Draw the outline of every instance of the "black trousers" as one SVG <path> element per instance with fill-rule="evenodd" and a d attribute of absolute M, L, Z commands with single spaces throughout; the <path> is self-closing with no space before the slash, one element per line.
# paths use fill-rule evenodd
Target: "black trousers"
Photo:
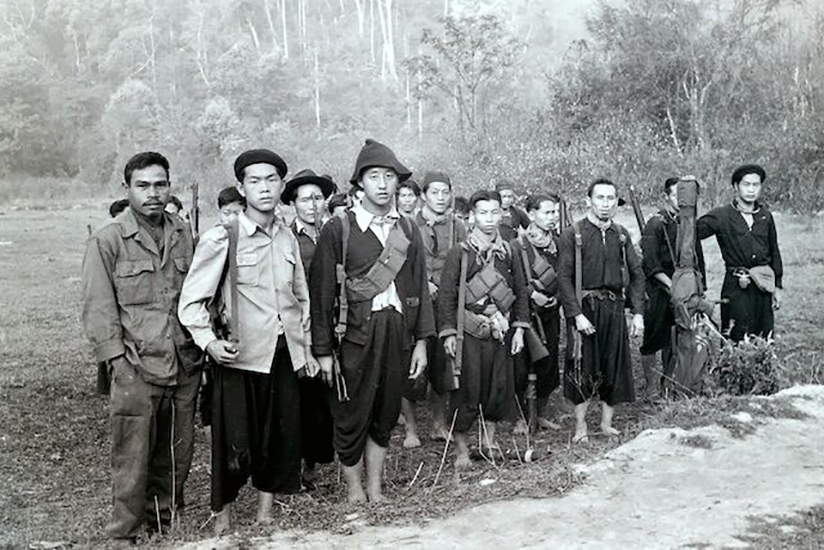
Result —
<path fill-rule="evenodd" d="M 212 483 L 211 506 L 213 511 L 219 511 L 236 499 L 240 490 L 251 476 L 253 486 L 260 491 L 272 493 L 296 493 L 300 491 L 301 444 L 300 437 L 300 395 L 297 375 L 294 371 L 285 338 L 280 336 L 270 373 L 266 374 L 219 366 L 213 370 L 212 411 Z"/>
<path fill-rule="evenodd" d="M 560 317 L 558 307 L 541 310 L 539 316 L 546 339 L 546 345 L 549 355 L 538 361 L 532 361 L 526 348 L 515 359 L 515 382 L 516 392 L 524 414 L 527 415 L 527 403 L 525 397 L 528 384 L 528 374 L 533 371 L 537 377 L 536 383 L 537 407 L 539 414 L 546 406 L 549 396 L 560 386 L 559 349 L 560 325 Z"/>
<path fill-rule="evenodd" d="M 740 288 L 737 277 L 728 272 L 725 277 L 720 296 L 728 301 L 721 305 L 722 332 L 729 332 L 730 339 L 736 342 L 743 340 L 746 334 L 767 337 L 774 329 L 774 313 L 772 307 L 772 295 L 759 289 L 754 283 L 750 282 L 749 286 L 745 289 Z"/>

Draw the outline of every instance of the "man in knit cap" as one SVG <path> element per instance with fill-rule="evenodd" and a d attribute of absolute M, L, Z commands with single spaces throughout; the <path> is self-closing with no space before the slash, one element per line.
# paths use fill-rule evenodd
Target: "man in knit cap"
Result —
<path fill-rule="evenodd" d="M 391 433 L 399 417 L 405 380 L 419 377 L 427 365 L 427 341 L 435 332 L 432 304 L 429 292 L 424 250 L 420 232 L 410 220 L 401 216 L 392 205 L 398 185 L 412 175 L 387 146 L 368 139 L 358 156 L 351 183 L 363 190 L 363 199 L 341 218 L 332 218 L 321 231 L 310 277 L 312 324 L 312 349 L 326 378 L 332 378 L 337 394 L 331 405 L 334 422 L 334 445 L 343 466 L 350 503 L 383 501 L 381 477 Z M 362 483 L 362 470 L 365 462 L 367 477 L 366 493 Z"/>

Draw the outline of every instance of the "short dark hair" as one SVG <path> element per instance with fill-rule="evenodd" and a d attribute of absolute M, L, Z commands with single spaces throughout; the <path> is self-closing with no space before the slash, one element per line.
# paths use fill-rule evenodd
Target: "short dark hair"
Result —
<path fill-rule="evenodd" d="M 677 184 L 680 180 L 680 178 L 676 177 L 670 177 L 665 180 L 664 185 L 664 191 L 667 196 L 670 192 L 672 187 Z"/>
<path fill-rule="evenodd" d="M 744 176 L 751 174 L 759 175 L 762 185 L 766 179 L 766 172 L 762 166 L 754 164 L 747 164 L 738 167 L 733 173 L 731 179 L 731 184 L 734 186 L 740 183 Z"/>
<path fill-rule="evenodd" d="M 109 210 L 110 217 L 114 218 L 115 217 L 126 209 L 129 205 L 129 199 L 120 199 L 115 201 L 110 205 Z"/>
<path fill-rule="evenodd" d="M 527 212 L 538 210 L 540 209 L 542 203 L 548 201 L 557 204 L 561 203 L 558 195 L 554 193 L 543 193 L 541 194 L 530 195 L 527 199 L 525 206 Z"/>
<path fill-rule="evenodd" d="M 348 207 L 348 199 L 347 195 L 342 193 L 338 193 L 330 197 L 326 207 L 331 214 L 334 210 L 334 209 L 342 206 Z"/>
<path fill-rule="evenodd" d="M 613 187 L 617 192 L 617 185 L 609 179 L 603 178 L 598 178 L 591 183 L 588 187 L 587 192 L 587 196 L 591 198 L 595 187 L 598 185 L 609 185 Z"/>
<path fill-rule="evenodd" d="M 174 205 L 179 211 L 183 209 L 183 205 L 179 198 L 175 195 L 171 195 L 168 202 Z"/>
<path fill-rule="evenodd" d="M 484 201 L 497 201 L 500 205 L 501 201 L 501 196 L 497 191 L 489 190 L 478 190 L 470 197 L 469 202 L 472 209 L 474 210 L 477 202 Z"/>
<path fill-rule="evenodd" d="M 407 188 L 411 190 L 418 198 L 421 194 L 421 190 L 417 183 L 413 179 L 409 178 L 399 184 L 397 192 L 399 193 L 401 189 Z"/>
<path fill-rule="evenodd" d="M 169 176 L 169 162 L 162 154 L 155 152 L 143 152 L 132 156 L 126 164 L 124 171 L 124 181 L 127 185 L 131 183 L 130 179 L 132 174 L 135 170 L 141 170 L 153 166 L 161 166 L 165 171 L 168 180 Z"/>
<path fill-rule="evenodd" d="M 229 204 L 236 203 L 241 203 L 245 208 L 246 201 L 239 191 L 236 186 L 232 185 L 225 188 L 220 191 L 217 198 L 218 210 Z"/>
<path fill-rule="evenodd" d="M 358 191 L 363 191 L 363 189 L 358 185 L 353 185 L 355 184 L 351 185 L 348 191 L 348 195 L 352 197 L 355 197 Z"/>
<path fill-rule="evenodd" d="M 470 212 L 470 207 L 469 202 L 467 198 L 462 196 L 458 196 L 454 198 L 454 203 L 453 207 L 455 212 L 461 213 L 465 215 Z"/>

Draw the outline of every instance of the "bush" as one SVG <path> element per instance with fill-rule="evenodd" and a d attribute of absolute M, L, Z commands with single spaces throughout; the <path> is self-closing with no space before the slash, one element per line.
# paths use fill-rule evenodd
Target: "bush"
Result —
<path fill-rule="evenodd" d="M 708 372 L 707 391 L 714 396 L 724 394 L 740 396 L 745 395 L 769 395 L 777 392 L 782 386 L 783 375 L 775 353 L 772 338 L 764 338 L 756 336 L 748 336 L 737 344 L 725 339 L 716 357 L 712 357 Z"/>

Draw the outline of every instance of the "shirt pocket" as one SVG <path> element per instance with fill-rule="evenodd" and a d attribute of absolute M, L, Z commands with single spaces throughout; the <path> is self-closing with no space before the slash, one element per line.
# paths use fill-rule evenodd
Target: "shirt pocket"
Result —
<path fill-rule="evenodd" d="M 115 271 L 115 285 L 119 303 L 123 305 L 135 305 L 153 303 L 155 296 L 153 285 L 153 274 L 155 270 L 152 260 L 142 260 L 122 261 L 116 264 Z"/>
<path fill-rule="evenodd" d="M 239 285 L 258 285 L 260 278 L 260 269 L 259 264 L 260 260 L 258 254 L 245 254 L 237 254 L 237 271 L 238 269 L 237 279 Z"/>
<path fill-rule="evenodd" d="M 295 269 L 297 263 L 295 253 L 290 250 L 283 250 L 283 261 L 280 266 L 283 271 L 283 275 L 287 286 L 291 288 L 293 286 Z"/>

